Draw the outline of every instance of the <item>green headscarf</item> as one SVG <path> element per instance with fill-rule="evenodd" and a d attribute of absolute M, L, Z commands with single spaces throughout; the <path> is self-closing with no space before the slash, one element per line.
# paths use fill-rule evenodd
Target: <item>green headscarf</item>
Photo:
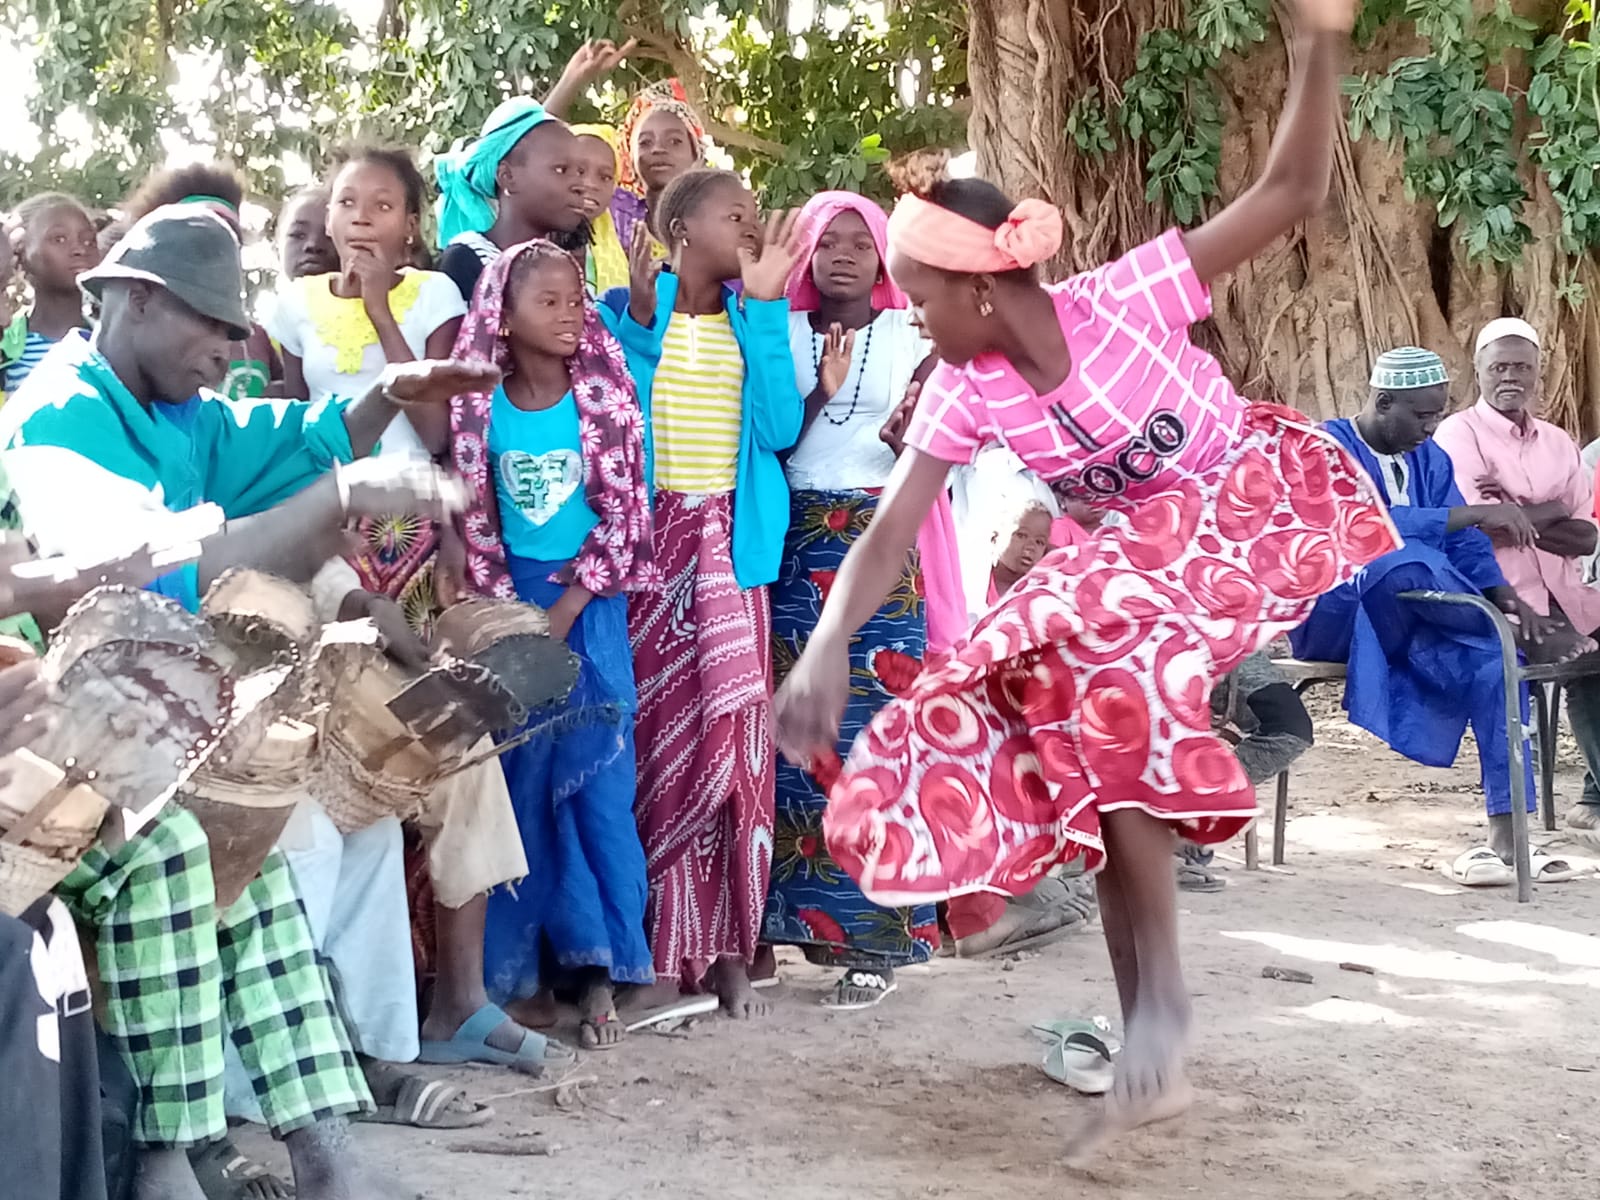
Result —
<path fill-rule="evenodd" d="M 447 246 L 463 232 L 485 233 L 495 222 L 496 173 L 501 162 L 528 132 L 547 121 L 558 120 L 538 102 L 527 98 L 513 98 L 502 103 L 490 114 L 478 139 L 457 143 L 452 150 L 436 158 L 435 171 L 441 194 L 439 222 L 441 246 Z"/>

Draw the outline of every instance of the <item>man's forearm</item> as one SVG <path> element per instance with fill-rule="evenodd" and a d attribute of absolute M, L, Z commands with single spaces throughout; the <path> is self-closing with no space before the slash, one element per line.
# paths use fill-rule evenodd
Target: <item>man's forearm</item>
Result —
<path fill-rule="evenodd" d="M 1572 558 L 1584 557 L 1596 551 L 1597 533 L 1594 523 L 1569 517 L 1541 527 L 1536 543 L 1538 549 L 1563 557 Z"/>
<path fill-rule="evenodd" d="M 330 474 L 271 510 L 227 522 L 222 532 L 203 541 L 198 580 L 202 592 L 222 573 L 233 567 L 247 567 L 279 575 L 298 583 L 308 583 L 327 559 L 336 552 L 336 538 L 341 525 L 341 510 L 337 487 Z"/>
<path fill-rule="evenodd" d="M 1561 502 L 1552 502 L 1522 505 L 1523 511 L 1535 528 L 1542 533 L 1549 527 L 1571 520 L 1573 516 Z"/>
<path fill-rule="evenodd" d="M 386 388 L 381 381 L 372 385 L 368 391 L 345 408 L 344 419 L 354 456 L 359 459 L 370 455 L 382 434 L 400 410 L 388 397 Z"/>

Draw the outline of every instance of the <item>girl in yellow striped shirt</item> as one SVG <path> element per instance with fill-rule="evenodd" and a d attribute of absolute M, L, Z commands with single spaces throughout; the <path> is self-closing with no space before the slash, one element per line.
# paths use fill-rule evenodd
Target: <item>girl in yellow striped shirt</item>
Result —
<path fill-rule="evenodd" d="M 751 194 L 737 175 L 694 169 L 671 182 L 656 205 L 655 224 L 674 258 L 672 272 L 651 261 L 649 234 L 640 227 L 632 255 L 629 306 L 617 328 L 636 382 L 646 425 L 646 469 L 654 487 L 655 556 L 665 589 L 630 597 L 630 629 L 639 688 L 637 808 L 649 879 L 648 931 L 660 990 L 651 1000 L 667 1001 L 680 990 L 715 990 L 727 1012 L 741 1018 L 764 1013 L 748 976 L 757 949 L 772 857 L 775 758 L 771 720 L 770 611 L 765 587 L 776 578 L 788 520 L 788 487 L 776 454 L 795 444 L 804 415 L 790 350 L 785 283 L 799 252 L 793 215 L 779 215 L 762 226 Z"/>

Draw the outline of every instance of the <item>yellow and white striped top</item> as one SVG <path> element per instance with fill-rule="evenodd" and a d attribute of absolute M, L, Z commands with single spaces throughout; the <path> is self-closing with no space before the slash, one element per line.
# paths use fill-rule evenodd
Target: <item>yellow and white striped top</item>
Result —
<path fill-rule="evenodd" d="M 745 372 L 744 361 L 727 313 L 696 316 L 676 312 L 670 318 L 652 391 L 655 485 L 671 491 L 692 494 L 711 494 L 732 491 L 735 486 L 742 425 L 742 395 Z"/>

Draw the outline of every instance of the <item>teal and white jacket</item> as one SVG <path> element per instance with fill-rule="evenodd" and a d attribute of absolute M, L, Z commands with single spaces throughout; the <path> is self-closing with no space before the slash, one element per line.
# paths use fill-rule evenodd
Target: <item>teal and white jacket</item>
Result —
<path fill-rule="evenodd" d="M 64 555 L 92 562 L 128 554 L 146 545 L 166 546 L 183 540 L 194 523 L 181 517 L 201 505 L 215 505 L 228 520 L 267 510 L 295 494 L 333 466 L 353 460 L 342 401 L 232 400 L 208 391 L 182 404 L 141 404 L 118 378 L 87 332 L 78 330 L 56 345 L 0 411 L 0 462 L 9 478 L 23 527 L 43 555 Z M 191 563 L 159 581 L 153 588 L 193 608 L 198 604 L 198 566 Z"/>
<path fill-rule="evenodd" d="M 733 501 L 732 560 L 736 580 L 743 589 L 767 585 L 777 580 L 790 518 L 788 484 L 778 455 L 796 444 L 804 419 L 804 402 L 796 384 L 788 330 L 788 300 L 763 301 L 743 298 L 731 288 L 724 288 L 724 304 L 745 362 L 742 429 Z M 665 270 L 656 278 L 657 317 L 648 329 L 635 322 L 625 306 L 620 314 L 602 304 L 601 310 L 622 345 L 645 418 L 646 472 L 654 487 L 654 439 L 651 415 L 654 379 L 662 357 L 662 347 L 676 302 L 679 279 Z"/>

